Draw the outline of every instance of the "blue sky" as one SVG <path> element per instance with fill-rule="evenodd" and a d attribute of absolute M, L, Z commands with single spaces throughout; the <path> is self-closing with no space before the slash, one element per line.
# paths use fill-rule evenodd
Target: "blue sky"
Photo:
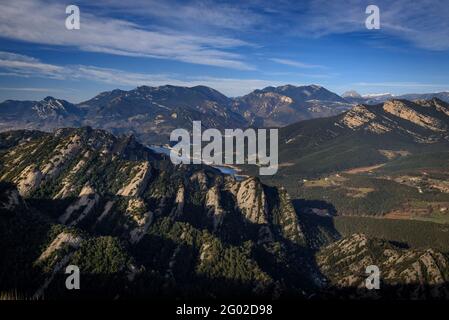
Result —
<path fill-rule="evenodd" d="M 0 11 L 0 99 L 40 99 L 49 95 L 77 102 L 90 98 L 100 92 L 116 88 L 130 89 L 140 85 L 160 85 L 167 84 L 191 86 L 200 84 L 210 86 L 229 96 L 238 96 L 270 85 L 295 84 L 318 84 L 338 93 L 353 89 L 363 94 L 389 92 L 396 94 L 449 91 L 449 7 L 446 0 L 397 1 L 315 0 L 306 1 L 266 0 L 227 1 L 196 0 L 186 1 L 136 0 L 132 1 L 110 0 L 69 2 L 45 0 L 15 0 L 2 3 Z M 66 5 L 77 4 L 81 12 L 81 30 L 69 30 L 65 29 Z M 381 27 L 378 31 L 365 29 L 366 8 L 370 3 L 379 6 Z"/>

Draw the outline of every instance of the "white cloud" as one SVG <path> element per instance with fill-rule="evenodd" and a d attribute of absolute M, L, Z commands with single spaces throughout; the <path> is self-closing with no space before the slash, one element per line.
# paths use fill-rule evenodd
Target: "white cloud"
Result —
<path fill-rule="evenodd" d="M 400 0 L 393 1 L 379 0 L 374 3 L 362 0 L 336 0 L 332 1 L 322 0 L 314 0 L 308 2 L 303 11 L 296 15 L 287 14 L 285 21 L 292 25 L 291 32 L 304 36 L 320 37 L 333 34 L 342 34 L 354 32 L 368 32 L 365 27 L 365 20 L 367 16 L 365 9 L 368 4 L 376 4 L 380 9 L 380 30 L 369 31 L 367 37 L 388 34 L 407 41 L 421 48 L 433 50 L 449 50 L 449 8 L 447 0 L 422 0 L 418 1 Z M 300 21 L 294 24 L 293 20 Z"/>
<path fill-rule="evenodd" d="M 186 77 L 173 74 L 146 74 L 130 72 L 114 69 L 101 68 L 90 66 L 77 66 L 72 73 L 73 78 L 87 79 L 110 84 L 117 86 L 124 86 L 135 87 L 143 85 L 152 86 L 159 86 L 168 84 L 178 86 L 190 87 L 200 85 L 208 86 L 217 90 L 228 96 L 238 96 L 246 94 L 254 90 L 273 85 L 287 84 L 283 82 L 274 82 L 270 80 L 254 79 L 223 78 L 211 77 Z"/>
<path fill-rule="evenodd" d="M 244 41 L 224 36 L 215 36 L 191 35 L 186 33 L 147 29 L 140 25 L 123 20 L 94 15 L 81 9 L 81 30 L 67 30 L 64 25 L 66 17 L 64 4 L 45 2 L 41 0 L 17 0 L 3 4 L 0 13 L 0 33 L 2 37 L 42 44 L 77 47 L 82 50 L 124 55 L 149 57 L 176 60 L 185 62 L 244 70 L 250 70 L 255 68 L 244 61 L 241 55 L 228 51 L 237 47 L 250 45 Z"/>
<path fill-rule="evenodd" d="M 15 91 L 34 92 L 42 93 L 55 92 L 62 92 L 67 90 L 65 90 L 52 88 L 34 87 L 0 87 L 0 91 Z"/>
<path fill-rule="evenodd" d="M 0 68 L 6 71 L 0 74 L 12 76 L 27 77 L 36 77 L 67 80 L 86 80 L 109 84 L 115 87 L 119 86 L 134 87 L 143 85 L 154 86 L 158 86 L 167 84 L 191 87 L 189 86 L 203 85 L 211 87 L 229 96 L 237 96 L 246 94 L 253 90 L 262 88 L 271 85 L 281 85 L 287 83 L 281 82 L 274 82 L 270 80 L 206 77 L 188 77 L 175 74 L 151 74 L 131 72 L 110 68 L 100 68 L 95 66 L 83 65 L 73 65 L 61 66 L 43 63 L 39 60 L 32 57 L 6 52 L 0 52 Z"/>
<path fill-rule="evenodd" d="M 309 64 L 293 60 L 276 58 L 272 58 L 268 60 L 281 64 L 295 67 L 300 68 L 310 69 L 311 68 L 324 68 L 324 66 L 320 65 Z"/>
<path fill-rule="evenodd" d="M 177 27 L 198 29 L 198 25 L 207 29 L 234 30 L 251 29 L 264 23 L 264 17 L 247 7 L 252 1 L 241 1 L 233 3 L 225 3 L 214 0 L 193 0 L 188 1 L 184 0 L 179 1 L 173 0 L 135 0 L 131 1 L 113 0 L 100 0 L 93 3 L 90 1 L 83 1 L 91 6 L 95 6 L 96 10 L 106 10 L 110 12 L 124 12 L 150 20 L 157 19 L 173 27 Z"/>
<path fill-rule="evenodd" d="M 57 66 L 49 64 L 43 63 L 36 59 L 28 56 L 8 52 L 0 51 L 0 68 L 7 69 L 11 74 L 16 75 L 29 76 L 27 75 L 37 74 L 52 78 L 60 78 L 59 74 L 64 70 L 64 68 Z"/>

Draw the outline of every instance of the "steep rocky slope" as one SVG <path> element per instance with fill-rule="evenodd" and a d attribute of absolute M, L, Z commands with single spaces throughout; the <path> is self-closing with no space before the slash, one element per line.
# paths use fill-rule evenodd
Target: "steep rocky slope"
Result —
<path fill-rule="evenodd" d="M 409 299 L 444 298 L 448 296 L 449 290 L 449 261 L 447 256 L 433 249 L 421 250 L 401 249 L 385 241 L 377 239 L 371 239 L 362 234 L 355 234 L 350 237 L 342 239 L 322 249 L 317 256 L 317 263 L 335 291 L 344 290 L 347 295 L 369 296 L 386 299 L 394 297 L 398 298 Z M 366 268 L 371 265 L 378 266 L 381 277 L 380 290 L 367 290 L 365 280 L 370 275 L 365 273 Z"/>
<path fill-rule="evenodd" d="M 90 278 L 88 288 L 97 294 L 113 286 L 108 294 L 137 295 L 146 290 L 173 295 L 185 295 L 196 292 L 206 297 L 230 292 L 230 288 L 239 288 L 242 295 L 252 293 L 272 296 L 292 292 L 297 294 L 316 285 L 311 275 L 315 272 L 306 254 L 305 239 L 298 219 L 285 191 L 263 185 L 256 177 L 238 181 L 208 166 L 173 166 L 168 159 L 149 150 L 138 143 L 131 137 L 116 137 L 104 131 L 87 128 L 74 129 L 59 129 L 54 132 L 31 135 L 28 139 L 14 139 L 19 135 L 29 136 L 29 131 L 2 133 L 2 141 L 16 140 L 0 152 L 0 179 L 7 188 L 2 194 L 2 210 L 9 213 L 1 216 L 1 224 L 5 231 L 2 247 L 12 256 L 20 254 L 22 246 L 27 245 L 26 237 L 33 237 L 33 251 L 21 256 L 34 279 L 29 286 L 20 286 L 29 278 L 21 274 L 18 288 L 36 296 L 56 297 L 63 283 L 62 268 L 71 263 L 85 265 L 84 274 Z M 32 234 L 22 234 L 30 227 L 27 223 L 37 219 L 39 227 Z M 14 283 L 6 281 L 3 290 L 13 289 Z M 103 287 L 95 287 L 93 281 L 106 281 Z M 145 290 L 145 285 L 154 281 L 160 284 Z M 6 258 L 2 270 L 13 268 Z M 23 203 L 29 210 L 14 210 Z M 213 283 L 217 283 L 214 289 L 207 289 Z M 122 285 L 111 283 L 111 279 Z"/>

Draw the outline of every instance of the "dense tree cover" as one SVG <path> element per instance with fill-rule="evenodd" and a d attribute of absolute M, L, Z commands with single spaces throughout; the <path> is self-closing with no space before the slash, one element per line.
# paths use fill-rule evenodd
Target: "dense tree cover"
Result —
<path fill-rule="evenodd" d="M 420 203 L 445 202 L 449 202 L 449 194 L 434 190 L 427 190 L 421 193 L 418 188 L 398 183 L 390 179 L 380 178 L 375 176 L 361 175 L 343 175 L 344 180 L 334 185 L 330 184 L 325 186 L 307 186 L 307 184 L 299 183 L 294 194 L 296 197 L 307 200 L 317 200 L 326 202 L 335 209 L 335 214 L 342 215 L 381 216 L 394 210 L 402 210 L 416 206 L 420 206 Z M 329 177 L 330 182 L 335 177 Z"/>
<path fill-rule="evenodd" d="M 441 171 L 447 171 L 449 168 L 449 152 L 443 151 L 445 152 L 437 151 L 439 152 L 419 153 L 410 155 L 406 157 L 400 158 L 388 163 L 382 168 L 378 171 L 397 175 L 403 173 L 415 173 L 421 170 L 429 170 L 433 171 L 435 169 Z"/>
<path fill-rule="evenodd" d="M 18 206 L 14 212 L 2 209 L 0 209 L 0 258 L 0 291 L 9 292 L 19 289 L 18 293 L 27 297 L 31 295 L 33 289 L 42 279 L 41 274 L 39 269 L 35 267 L 34 262 L 39 256 L 42 247 L 48 245 L 51 231 L 52 233 L 51 223 L 48 219 L 36 212 L 24 206 Z M 4 197 L 9 191 L 14 190 L 9 184 L 0 183 L 0 194 Z"/>
<path fill-rule="evenodd" d="M 261 290 L 274 282 L 257 264 L 252 257 L 252 248 L 254 244 L 250 241 L 246 242 L 239 246 L 226 245 L 206 230 L 198 230 L 188 223 L 176 222 L 169 218 L 163 218 L 151 227 L 147 235 L 137 246 L 133 251 L 138 262 L 144 263 L 145 268 L 150 268 L 162 273 L 176 283 L 177 287 L 192 290 L 203 295 L 223 294 L 229 290 L 228 285 L 234 287 L 239 286 L 240 294 L 249 294 L 256 283 L 262 285 Z"/>
<path fill-rule="evenodd" d="M 75 252 L 70 262 L 78 266 L 83 272 L 95 274 L 111 274 L 121 272 L 126 268 L 129 258 L 124 251 L 124 249 L 117 238 L 109 237 L 97 237 L 99 238 L 89 239 L 82 243 L 80 249 Z"/>

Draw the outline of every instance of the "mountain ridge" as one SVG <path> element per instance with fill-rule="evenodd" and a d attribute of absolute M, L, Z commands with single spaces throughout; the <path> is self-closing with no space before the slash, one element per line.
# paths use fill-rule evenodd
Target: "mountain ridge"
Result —
<path fill-rule="evenodd" d="M 92 98 L 76 104 L 60 99 L 46 97 L 40 101 L 28 101 L 6 100 L 0 104 L 0 130 L 35 129 L 50 131 L 59 127 L 77 127 L 85 125 L 108 130 L 116 134 L 135 134 L 142 141 L 148 144 L 166 144 L 171 131 L 176 128 L 190 128 L 193 120 L 202 121 L 204 128 L 216 128 L 220 130 L 225 128 L 268 127 L 282 127 L 300 121 L 337 115 L 350 109 L 354 104 L 361 103 L 375 104 L 383 101 L 387 98 L 402 98 L 390 96 L 368 97 L 350 96 L 342 97 L 318 85 L 306 85 L 302 86 L 286 85 L 258 89 L 242 97 L 229 98 L 213 88 L 202 86 L 184 87 L 169 85 L 153 87 L 143 85 L 130 90 L 116 89 L 102 92 Z M 434 97 L 430 94 L 410 95 L 403 97 L 416 99 Z M 449 100 L 443 93 L 434 94 L 444 100 Z"/>
<path fill-rule="evenodd" d="M 0 104 L 0 115 L 4 120 L 0 125 L 0 130 L 23 129 L 41 129 L 49 131 L 59 127 L 86 125 L 109 130 L 116 134 L 133 133 L 148 144 L 153 143 L 167 143 L 170 132 L 176 128 L 189 128 L 193 120 L 202 121 L 203 127 L 220 129 L 274 124 L 283 125 L 301 119 L 338 113 L 348 107 L 342 98 L 320 86 L 315 85 L 298 87 L 289 85 L 256 90 L 247 97 L 229 98 L 214 89 L 204 86 L 183 87 L 166 85 L 157 87 L 142 86 L 129 90 L 118 89 L 102 92 L 92 98 L 77 104 L 72 104 L 64 100 L 47 97 L 40 101 L 6 101 Z M 260 91 L 270 100 L 267 112 L 258 110 L 256 119 L 252 119 L 260 101 L 252 101 L 251 94 L 257 95 Z M 298 115 L 292 117 L 290 111 Z M 280 119 L 274 122 L 269 119 Z M 291 108 L 292 103 L 297 110 Z M 290 94 L 292 98 L 283 94 Z M 246 101 L 244 108 L 242 101 Z M 330 101 L 319 99 L 332 99 Z"/>
<path fill-rule="evenodd" d="M 321 86 L 315 85 L 301 86 L 285 85 L 277 87 L 267 87 L 263 89 L 254 91 L 244 96 L 234 99 L 233 104 L 233 110 L 239 110 L 251 125 L 258 126 L 280 127 L 302 120 L 319 117 L 334 115 L 349 109 L 349 105 L 343 98 Z"/>

